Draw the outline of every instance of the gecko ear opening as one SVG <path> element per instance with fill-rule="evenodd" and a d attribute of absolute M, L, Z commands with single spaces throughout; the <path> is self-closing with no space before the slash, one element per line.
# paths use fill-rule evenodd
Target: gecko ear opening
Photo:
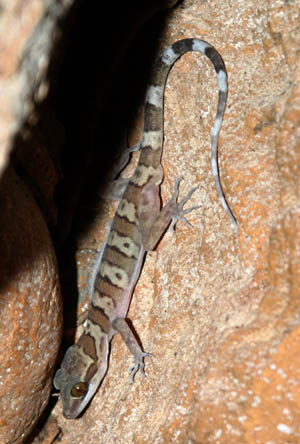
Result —
<path fill-rule="evenodd" d="M 73 386 L 71 390 L 71 396 L 74 398 L 81 398 L 86 395 L 86 394 L 88 391 L 88 385 L 86 382 L 80 381 L 73 385 Z"/>
<path fill-rule="evenodd" d="M 61 388 L 62 383 L 61 378 L 61 369 L 58 369 L 56 372 L 55 376 L 53 380 L 53 384 L 55 388 L 55 389 L 60 390 Z"/>

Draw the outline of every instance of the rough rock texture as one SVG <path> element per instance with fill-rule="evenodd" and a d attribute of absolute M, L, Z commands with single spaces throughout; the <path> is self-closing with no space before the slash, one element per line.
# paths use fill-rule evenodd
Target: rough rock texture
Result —
<path fill-rule="evenodd" d="M 62 178 L 60 158 L 65 132 L 58 122 L 55 107 L 49 99 L 57 81 L 56 77 L 63 46 L 66 42 L 75 7 L 84 2 L 69 0 L 2 0 L 0 7 L 0 207 L 0 342 L 2 352 L 0 366 L 0 444 L 23 443 L 31 432 L 48 401 L 52 384 L 53 369 L 60 343 L 62 322 L 58 273 L 55 256 L 47 225 L 52 229 L 57 222 L 58 210 L 54 194 Z M 176 0 L 147 0 L 139 10 L 141 19 L 137 26 L 156 11 L 174 4 Z M 45 442 L 51 442 L 59 430 L 52 417 L 46 422 L 50 432 L 42 435 Z M 136 29 L 131 29 L 132 38 Z"/>
<path fill-rule="evenodd" d="M 299 6 L 297 1 L 226 2 L 213 0 L 202 2 L 184 1 L 173 13 L 161 43 L 162 48 L 180 38 L 195 36 L 207 40 L 218 48 L 226 62 L 230 85 L 228 105 L 220 145 L 220 169 L 226 195 L 238 219 L 239 231 L 238 237 L 218 201 L 210 170 L 209 155 L 209 136 L 216 104 L 216 76 L 209 62 L 197 54 L 187 55 L 178 62 L 170 74 L 166 93 L 164 166 L 166 177 L 163 187 L 163 201 L 170 196 L 175 179 L 183 173 L 182 195 L 197 182 L 201 187 L 192 200 L 195 204 L 201 202 L 203 207 L 189 216 L 194 228 L 190 229 L 179 223 L 175 235 L 167 234 L 156 251 L 149 254 L 135 292 L 128 316 L 132 320 L 146 351 L 153 353 L 153 357 L 146 360 L 146 378 L 137 375 L 134 385 L 129 385 L 127 369 L 132 360 L 119 336 L 113 339 L 108 374 L 84 416 L 76 420 L 63 420 L 59 403 L 55 412 L 62 429 L 61 443 L 159 443 L 278 444 L 300 442 L 299 297 L 300 278 L 299 165 L 300 158 L 299 123 L 300 116 L 299 63 L 300 36 L 299 25 Z M 99 247 L 104 237 L 103 227 L 115 210 L 109 206 L 104 217 L 98 220 L 79 247 Z"/>
<path fill-rule="evenodd" d="M 47 96 L 48 88 L 46 77 L 51 50 L 57 38 L 52 34 L 58 19 L 62 17 L 72 2 L 60 2 L 32 0 L 10 0 L 1 2 L 0 21 L 0 103 L 0 208 L 0 271 L 0 341 L 1 345 L 0 380 L 0 443 L 22 443 L 31 431 L 48 402 L 52 384 L 53 371 L 60 343 L 62 322 L 59 279 L 54 251 L 45 219 L 54 223 L 57 217 L 53 199 L 53 190 L 60 177 L 55 160 L 50 153 L 54 138 L 56 149 L 61 144 L 62 136 L 53 123 L 48 110 L 46 119 L 42 119 L 47 129 L 38 120 L 36 106 Z M 14 166 L 7 165 L 12 147 L 14 148 Z M 46 112 L 40 110 L 40 116 Z"/>
<path fill-rule="evenodd" d="M 1 203 L 0 222 L 0 267 L 1 271 L 0 286 L 0 345 L 1 349 L 0 374 L 0 443 L 21 443 L 31 430 L 48 402 L 52 381 L 52 375 L 60 341 L 62 320 L 61 315 L 60 289 L 55 257 L 45 222 L 27 186 L 23 184 L 9 167 L 1 178 L 0 199 Z"/>
<path fill-rule="evenodd" d="M 299 7 L 296 1 L 227 2 L 212 0 L 205 2 L 188 0 L 174 11 L 161 42 L 161 49 L 179 38 L 195 36 L 205 39 L 217 47 L 226 61 L 230 84 L 229 100 L 220 143 L 220 168 L 226 194 L 239 222 L 239 236 L 235 234 L 217 199 L 210 170 L 208 145 L 216 101 L 216 76 L 209 62 L 198 54 L 187 55 L 177 63 L 170 75 L 166 92 L 164 165 L 166 178 L 163 188 L 164 201 L 170 196 L 175 179 L 183 173 L 182 195 L 196 182 L 202 186 L 192 200 L 204 207 L 188 217 L 195 227 L 191 230 L 179 223 L 175 236 L 166 235 L 156 252 L 149 253 L 133 299 L 129 314 L 146 350 L 154 354 L 146 363 L 147 379 L 138 374 L 134 385 L 129 386 L 127 368 L 132 359 L 119 337 L 113 338 L 108 375 L 83 417 L 75 421 L 62 419 L 60 403 L 54 412 L 62 430 L 60 439 L 62 443 L 168 443 L 300 443 L 299 306 L 299 155 L 300 92 L 299 87 Z M 46 225 L 27 187 L 9 167 L 1 180 L 1 255 L 0 338 L 2 353 L 0 368 L 0 442 L 19 443 L 29 432 L 46 404 L 51 384 L 51 375 L 59 341 L 61 323 L 56 264 Z M 46 74 L 57 20 L 63 16 L 71 5 L 71 1 L 10 0 L 1 2 L 0 65 L 0 170 L 4 169 L 14 135 L 28 115 L 31 125 L 35 123 L 34 103 L 42 101 L 48 93 Z M 81 307 L 85 307 L 86 271 L 94 254 L 83 249 L 99 247 L 105 236 L 104 227 L 116 207 L 107 205 L 106 210 L 79 243 L 79 284 L 82 290 Z M 44 189 L 45 182 L 38 181 L 38 188 L 44 196 L 44 216 L 55 221 L 52 195 L 57 178 L 39 143 L 33 150 L 48 167 L 46 177 L 52 186 Z M 54 426 L 48 442 L 58 433 Z"/>
<path fill-rule="evenodd" d="M 72 4 L 72 0 L 57 1 L 48 0 L 44 1 L 38 0 L 10 0 L 1 2 L 0 27 L 0 47 L 1 51 L 0 70 L 0 96 L 1 100 L 0 119 L 0 173 L 8 162 L 8 156 L 13 145 L 13 137 L 23 124 L 25 119 L 29 117 L 32 122 L 36 121 L 34 106 L 47 96 L 49 87 L 47 76 L 51 51 L 55 42 L 62 36 L 57 24 L 62 18 Z"/>

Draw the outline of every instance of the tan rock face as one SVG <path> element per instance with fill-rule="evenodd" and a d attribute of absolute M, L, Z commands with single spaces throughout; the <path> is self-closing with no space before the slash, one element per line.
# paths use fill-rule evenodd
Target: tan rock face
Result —
<path fill-rule="evenodd" d="M 0 177 L 0 344 L 2 352 L 0 366 L 0 442 L 7 444 L 23 443 L 47 404 L 52 386 L 52 375 L 60 343 L 62 319 L 59 282 L 55 256 L 48 230 L 44 217 L 53 224 L 56 219 L 56 210 L 53 199 L 53 190 L 60 178 L 55 163 L 57 148 L 62 142 L 59 133 L 49 119 L 45 122 L 47 131 L 40 126 L 35 135 L 30 132 L 38 120 L 35 110 L 35 104 L 47 96 L 48 86 L 46 77 L 51 48 L 55 39 L 53 31 L 58 19 L 62 17 L 72 2 L 52 4 L 51 13 L 45 14 L 45 2 L 37 0 L 5 0 L 1 2 L 0 25 Z M 12 148 L 23 146 L 18 152 L 14 151 L 15 161 L 33 187 L 28 188 L 8 163 Z M 29 116 L 27 131 L 17 132 Z M 40 198 L 34 201 L 33 193 Z"/>
<path fill-rule="evenodd" d="M 225 194 L 238 220 L 239 232 L 237 237 L 218 200 L 210 171 L 209 145 L 217 98 L 215 73 L 209 61 L 198 54 L 188 54 L 178 61 L 169 76 L 165 98 L 165 142 L 163 162 L 166 179 L 161 190 L 164 202 L 170 197 L 175 179 L 183 174 L 182 196 L 197 182 L 201 188 L 193 197 L 193 204 L 202 204 L 202 209 L 189 215 L 193 230 L 179 223 L 175 235 L 167 234 L 155 252 L 149 253 L 134 295 L 128 316 L 132 321 L 146 351 L 153 353 L 153 357 L 146 359 L 146 378 L 137 375 L 134 385 L 129 385 L 127 367 L 133 362 L 119 336 L 113 339 L 108 373 L 91 404 L 81 418 L 70 421 L 63 419 L 59 402 L 54 412 L 62 431 L 59 442 L 66 444 L 128 443 L 283 444 L 300 442 L 299 307 L 300 269 L 299 182 L 300 60 L 299 2 L 278 0 L 255 2 L 191 1 L 183 1 L 169 19 L 161 44 L 161 49 L 183 37 L 204 38 L 219 50 L 227 66 L 229 81 L 228 106 L 221 135 L 219 163 Z M 50 388 L 50 376 L 59 336 L 59 315 L 57 310 L 57 277 L 46 230 L 30 198 L 12 174 L 5 180 L 14 191 L 10 197 L 16 205 L 8 204 L 7 216 L 0 213 L 5 228 L 3 242 L 4 297 L 1 301 L 0 338 L 4 352 L 0 372 L 2 378 L 0 426 L 6 439 L 14 442 L 30 428 L 45 404 Z M 86 272 L 91 256 L 83 252 L 90 248 L 99 248 L 105 236 L 105 224 L 113 215 L 115 206 L 107 206 L 91 228 L 79 241 L 79 285 L 85 295 L 87 291 Z M 0 137 L 12 131 L 12 113 L 1 116 Z M 11 73 L 16 63 L 15 53 L 11 50 L 7 73 Z M 17 78 L 8 91 L 14 91 L 13 85 L 23 89 Z M 40 252 L 38 256 L 31 254 L 32 250 Z"/>
<path fill-rule="evenodd" d="M 31 432 L 47 403 L 52 385 L 52 375 L 60 342 L 62 321 L 61 316 L 60 290 L 55 256 L 46 223 L 52 226 L 57 223 L 57 210 L 53 192 L 61 178 L 59 164 L 60 150 L 64 134 L 57 121 L 56 115 L 52 115 L 45 101 L 50 89 L 48 68 L 52 59 L 52 51 L 62 35 L 61 23 L 75 2 L 71 0 L 48 2 L 41 0 L 3 0 L 0 7 L 0 195 L 0 343 L 2 351 L 0 366 L 0 443 L 13 444 L 23 443 Z M 175 0 L 167 0 L 163 3 L 158 1 L 145 5 L 144 13 L 147 17 L 163 7 L 171 7 Z M 50 443 L 57 433 L 57 427 L 51 417 L 47 423 L 50 427 L 50 433 L 43 435 Z M 12 151 L 15 170 L 9 164 Z M 59 57 L 57 50 L 53 57 Z"/>
<path fill-rule="evenodd" d="M 194 183 L 200 183 L 200 190 L 193 198 L 195 204 L 200 202 L 204 207 L 189 216 L 194 227 L 191 231 L 179 223 L 174 237 L 167 233 L 156 251 L 147 255 L 146 263 L 134 295 L 128 317 L 132 320 L 146 351 L 153 352 L 153 358 L 147 358 L 145 379 L 138 375 L 133 386 L 128 385 L 127 367 L 132 360 L 118 336 L 113 340 L 108 374 L 94 399 L 82 418 L 72 421 L 63 420 L 59 404 L 56 412 L 63 431 L 62 443 L 106 442 L 149 443 L 202 443 L 235 444 L 300 443 L 299 414 L 300 401 L 299 346 L 299 240 L 299 121 L 300 117 L 298 56 L 300 47 L 299 10 L 297 2 L 201 2 L 191 1 L 182 3 L 169 20 L 161 48 L 183 37 L 199 37 L 215 45 L 225 60 L 229 78 L 229 99 L 220 144 L 220 169 L 226 195 L 239 222 L 239 236 L 235 234 L 217 199 L 209 165 L 209 136 L 216 104 L 216 76 L 209 62 L 197 54 L 184 56 L 173 68 L 166 87 L 164 168 L 166 177 L 162 192 L 164 201 L 170 196 L 174 181 L 181 173 L 185 179 L 181 190 L 183 195 Z M 79 246 L 92 247 L 101 243 L 105 234 L 95 225 Z"/>
<path fill-rule="evenodd" d="M 2 351 L 0 365 L 0 443 L 21 443 L 32 429 L 47 403 L 52 384 L 52 375 L 61 335 L 61 313 L 60 290 L 54 252 L 51 243 L 46 225 L 28 189 L 9 168 L 1 178 L 0 199 L 1 203 L 0 222 L 0 265 L 1 269 L 0 288 L 0 346 Z"/>

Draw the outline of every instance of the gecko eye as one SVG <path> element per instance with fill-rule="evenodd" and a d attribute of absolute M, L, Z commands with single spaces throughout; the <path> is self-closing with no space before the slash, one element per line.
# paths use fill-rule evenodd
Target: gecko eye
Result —
<path fill-rule="evenodd" d="M 84 382 L 81 381 L 75 384 L 74 385 L 71 390 L 71 396 L 74 398 L 80 398 L 84 396 L 87 393 L 88 389 L 88 384 Z"/>

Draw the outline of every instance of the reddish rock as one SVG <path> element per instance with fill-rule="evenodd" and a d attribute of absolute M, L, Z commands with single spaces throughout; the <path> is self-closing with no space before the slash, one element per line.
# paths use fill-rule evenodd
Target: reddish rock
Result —
<path fill-rule="evenodd" d="M 22 443 L 35 424 L 47 404 L 52 386 L 52 376 L 60 342 L 62 321 L 61 312 L 60 289 L 54 251 L 45 222 L 28 189 L 9 168 L 5 172 L 1 179 L 0 198 L 1 205 L 0 218 L 0 251 L 1 287 L 0 296 L 0 346 L 2 351 L 0 365 L 0 443 Z"/>
<path fill-rule="evenodd" d="M 185 55 L 173 68 L 166 87 L 164 168 L 166 177 L 163 187 L 163 201 L 171 195 L 174 180 L 182 174 L 185 179 L 181 188 L 182 195 L 197 182 L 201 188 L 193 197 L 193 204 L 202 204 L 202 209 L 188 216 L 194 229 L 178 224 L 175 236 L 167 234 L 155 252 L 148 254 L 143 271 L 134 295 L 128 316 L 132 320 L 146 351 L 153 353 L 153 357 L 146 360 L 146 378 L 137 375 L 134 385 L 128 385 L 127 366 L 133 362 L 119 336 L 113 339 L 108 374 L 83 417 L 72 421 L 62 418 L 60 404 L 55 412 L 62 429 L 61 443 L 121 442 L 132 443 L 185 443 L 244 444 L 299 443 L 299 297 L 300 280 L 299 171 L 299 65 L 298 58 L 300 41 L 298 5 L 294 2 L 260 2 L 184 1 L 170 19 L 161 43 L 161 48 L 183 37 L 199 37 L 213 44 L 220 52 L 226 63 L 229 79 L 229 100 L 220 142 L 220 169 L 225 192 L 239 223 L 239 236 L 235 235 L 229 220 L 218 201 L 210 170 L 209 155 L 210 132 L 213 121 L 217 97 L 215 72 L 205 57 L 195 54 Z M 94 227 L 79 246 L 95 247 L 95 231 Z M 98 222 L 103 227 L 112 211 Z M 102 233 L 98 239 L 99 247 L 103 238 Z"/>

